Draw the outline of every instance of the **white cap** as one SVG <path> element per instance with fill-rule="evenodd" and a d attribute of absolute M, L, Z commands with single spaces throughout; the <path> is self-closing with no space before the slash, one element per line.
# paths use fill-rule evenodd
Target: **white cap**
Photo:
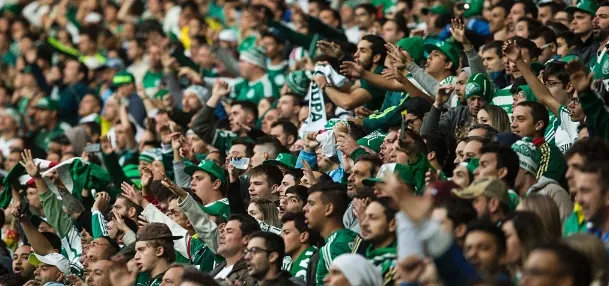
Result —
<path fill-rule="evenodd" d="M 237 42 L 237 35 L 235 31 L 230 29 L 226 29 L 222 31 L 221 31 L 219 35 L 219 40 L 223 41 L 232 42 L 234 43 Z"/>
<path fill-rule="evenodd" d="M 101 22 L 103 18 L 102 15 L 96 12 L 91 12 L 85 16 L 84 21 L 86 23 L 96 24 Z"/>
<path fill-rule="evenodd" d="M 70 264 L 68 260 L 62 255 L 58 253 L 52 253 L 45 255 L 41 255 L 34 253 L 28 257 L 29 263 L 36 267 L 43 263 L 49 265 L 57 267 L 60 271 L 66 275 L 70 275 Z"/>

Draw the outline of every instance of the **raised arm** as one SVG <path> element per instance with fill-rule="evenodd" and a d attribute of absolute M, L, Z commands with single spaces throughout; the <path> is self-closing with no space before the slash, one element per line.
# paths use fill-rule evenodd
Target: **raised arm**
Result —
<path fill-rule="evenodd" d="M 548 108 L 553 114 L 557 116 L 559 115 L 560 103 L 554 98 L 549 90 L 533 71 L 529 65 L 523 60 L 520 48 L 515 45 L 514 41 L 509 40 L 504 44 L 503 51 L 504 55 L 508 57 L 510 61 L 514 62 L 518 68 L 522 73 L 524 78 L 529 86 L 530 86 L 538 101 Z"/>

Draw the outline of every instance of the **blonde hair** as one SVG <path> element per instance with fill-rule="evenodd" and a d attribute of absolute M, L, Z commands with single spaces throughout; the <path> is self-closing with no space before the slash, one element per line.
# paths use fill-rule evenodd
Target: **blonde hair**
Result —
<path fill-rule="evenodd" d="M 563 239 L 564 243 L 585 256 L 589 262 L 591 267 L 593 282 L 591 285 L 607 285 L 609 282 L 609 257 L 601 240 L 595 236 L 587 233 L 577 233 L 564 238 Z"/>
<path fill-rule="evenodd" d="M 560 218 L 560 214 L 558 208 L 556 204 L 550 197 L 543 195 L 536 194 L 532 194 L 525 197 L 521 198 L 520 207 L 525 210 L 532 212 L 538 215 L 542 222 L 543 226 L 551 237 L 561 237 L 562 233 L 562 230 Z"/>
<path fill-rule="evenodd" d="M 498 106 L 494 105 L 488 105 L 482 108 L 482 110 L 485 110 L 488 114 L 492 124 L 491 126 L 499 132 L 511 132 L 511 127 L 510 120 L 506 111 L 502 108 Z"/>
<path fill-rule="evenodd" d="M 254 203 L 261 212 L 263 216 L 263 222 L 276 227 L 281 227 L 281 223 L 278 212 L 276 204 L 272 201 L 268 199 L 264 198 L 255 198 L 250 201 L 250 204 Z"/>

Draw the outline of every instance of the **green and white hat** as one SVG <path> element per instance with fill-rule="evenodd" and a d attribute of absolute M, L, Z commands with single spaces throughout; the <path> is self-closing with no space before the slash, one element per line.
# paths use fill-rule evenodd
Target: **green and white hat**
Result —
<path fill-rule="evenodd" d="M 391 163 L 387 164 L 383 164 L 379 170 L 375 178 L 367 178 L 363 180 L 363 184 L 367 186 L 372 186 L 377 183 L 384 183 L 389 176 L 394 173 L 397 175 L 400 180 L 406 184 L 411 185 L 416 185 L 415 180 L 409 167 L 401 164 L 395 163 Z"/>
<path fill-rule="evenodd" d="M 190 86 L 184 90 L 184 94 L 188 93 L 192 93 L 196 95 L 200 102 L 204 105 L 210 97 L 209 90 L 206 88 L 202 86 L 198 85 L 192 85 Z"/>
<path fill-rule="evenodd" d="M 380 130 L 376 130 L 358 140 L 357 139 L 357 144 L 363 147 L 365 147 L 377 153 L 380 152 L 380 148 L 383 142 L 385 137 L 387 134 L 381 132 L 383 131 Z"/>
<path fill-rule="evenodd" d="M 255 46 L 254 46 L 242 52 L 239 59 L 240 60 L 256 65 L 266 70 L 266 56 L 265 52 L 261 47 Z"/>
<path fill-rule="evenodd" d="M 142 152 L 138 157 L 139 161 L 143 161 L 146 162 L 151 163 L 155 161 L 162 161 L 162 153 L 160 148 L 152 148 L 154 149 L 149 149 Z"/>
<path fill-rule="evenodd" d="M 289 169 L 295 169 L 296 167 L 297 157 L 289 153 L 281 153 L 277 155 L 276 159 L 272 159 L 266 160 L 262 163 L 265 164 L 280 165 L 285 167 Z"/>
<path fill-rule="evenodd" d="M 58 102 L 57 101 L 47 97 L 41 97 L 36 103 L 35 108 L 40 109 L 55 111 L 57 111 L 59 108 Z"/>
<path fill-rule="evenodd" d="M 113 76 L 112 80 L 112 84 L 113 88 L 117 88 L 123 85 L 135 83 L 135 77 L 130 73 L 126 71 L 122 71 L 118 73 Z"/>
<path fill-rule="evenodd" d="M 473 96 L 477 96 L 487 101 L 490 101 L 494 92 L 493 87 L 493 83 L 489 77 L 482 73 L 476 73 L 478 74 L 471 75 L 468 79 L 465 88 L 465 97 L 469 98 Z"/>
<path fill-rule="evenodd" d="M 576 6 L 570 6 L 566 8 L 565 7 L 565 11 L 571 14 L 572 14 L 577 11 L 578 11 L 590 14 L 593 18 L 595 16 L 597 9 L 598 11 L 599 5 L 593 0 L 580 0 L 577 4 Z"/>
<path fill-rule="evenodd" d="M 532 141 L 531 137 L 525 137 L 522 139 L 517 141 L 513 144 L 511 148 L 518 154 L 520 164 L 520 168 L 536 176 L 539 166 L 535 159 L 536 148 Z"/>
<path fill-rule="evenodd" d="M 198 166 L 190 165 L 185 167 L 184 172 L 190 176 L 191 176 L 197 171 L 203 171 L 213 175 L 221 181 L 224 186 L 226 183 L 226 175 L 223 169 L 214 162 L 210 160 L 201 160 Z"/>
<path fill-rule="evenodd" d="M 437 50 L 444 54 L 450 62 L 451 61 L 455 66 L 459 66 L 460 58 L 458 49 L 453 43 L 445 41 L 436 41 L 438 42 L 428 43 L 424 44 L 423 47 L 424 51 L 429 55 L 433 50 Z"/>
<path fill-rule="evenodd" d="M 296 70 L 288 74 L 286 80 L 286 84 L 290 89 L 293 93 L 299 95 L 304 98 L 306 96 L 309 86 L 310 82 L 310 78 L 308 74 L 304 71 L 300 70 Z"/>
<path fill-rule="evenodd" d="M 423 38 L 419 37 L 407 37 L 399 40 L 396 44 L 396 46 L 403 49 L 408 52 L 408 53 L 412 58 L 415 63 L 420 63 L 424 58 L 424 51 L 420 48 L 423 46 L 424 42 Z"/>

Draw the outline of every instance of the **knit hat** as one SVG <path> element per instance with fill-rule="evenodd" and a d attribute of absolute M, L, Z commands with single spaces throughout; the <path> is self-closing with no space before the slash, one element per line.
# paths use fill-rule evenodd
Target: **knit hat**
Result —
<path fill-rule="evenodd" d="M 566 8 L 565 7 L 565 11 L 571 14 L 572 14 L 577 11 L 578 11 L 590 14 L 594 17 L 599 7 L 599 5 L 593 0 L 580 0 L 577 4 L 576 6 L 570 6 Z"/>
<path fill-rule="evenodd" d="M 185 167 L 184 172 L 190 176 L 191 176 L 197 171 L 203 171 L 213 175 L 221 181 L 224 186 L 226 183 L 226 176 L 224 170 L 214 162 L 210 160 L 201 160 L 198 166 L 190 165 Z"/>
<path fill-rule="evenodd" d="M 286 83 L 292 92 L 304 98 L 306 96 L 309 86 L 310 82 L 310 78 L 305 71 L 297 70 L 289 73 L 286 79 Z"/>
<path fill-rule="evenodd" d="M 221 41 L 223 41 L 235 43 L 237 42 L 237 35 L 235 31 L 231 29 L 225 29 L 219 33 L 218 38 Z"/>
<path fill-rule="evenodd" d="M 357 144 L 363 147 L 365 147 L 377 153 L 380 152 L 380 148 L 383 142 L 385 137 L 387 134 L 383 133 L 380 129 L 374 131 L 358 140 L 357 139 Z"/>
<path fill-rule="evenodd" d="M 260 67 L 261 68 L 266 69 L 266 55 L 264 50 L 260 47 L 255 46 L 243 51 L 240 55 L 240 56 L 239 60 L 247 62 Z"/>
<path fill-rule="evenodd" d="M 469 98 L 473 96 L 477 96 L 487 101 L 491 100 L 493 93 L 493 83 L 489 77 L 482 73 L 478 73 L 469 77 L 466 84 L 465 89 L 465 97 Z"/>
<path fill-rule="evenodd" d="M 266 160 L 262 164 L 280 165 L 289 169 L 295 169 L 296 167 L 297 157 L 289 153 L 281 153 L 277 155 L 276 159 L 272 159 Z"/>
<path fill-rule="evenodd" d="M 528 101 L 537 101 L 537 100 L 531 89 L 528 85 L 522 85 L 517 88 L 518 93 L 519 92 L 523 92 L 525 96 L 525 100 Z"/>
<path fill-rule="evenodd" d="M 51 253 L 46 255 L 42 255 L 33 253 L 28 257 L 28 262 L 37 268 L 41 264 L 45 264 L 54 266 L 58 268 L 65 275 L 70 275 L 70 264 L 67 258 L 65 258 L 62 254 L 56 253 Z"/>
<path fill-rule="evenodd" d="M 155 161 L 162 161 L 162 153 L 160 148 L 152 148 L 154 149 L 149 149 L 141 152 L 138 159 L 145 162 L 151 163 Z"/>
<path fill-rule="evenodd" d="M 20 128 L 22 123 L 21 116 L 16 109 L 12 108 L 4 108 L 1 114 L 7 116 L 8 116 L 15 121 L 16 127 Z"/>
<path fill-rule="evenodd" d="M 462 190 L 453 190 L 453 195 L 463 199 L 467 199 L 469 200 L 477 198 L 484 195 L 484 196 L 498 199 L 506 205 L 509 206 L 510 204 L 510 199 L 508 193 L 508 188 L 506 184 L 500 179 L 483 178 L 475 181 L 466 188 Z"/>
<path fill-rule="evenodd" d="M 107 58 L 105 64 L 102 66 L 105 68 L 120 70 L 124 69 L 124 63 L 122 59 L 121 58 L 117 58 L 109 57 L 111 58 Z"/>
<path fill-rule="evenodd" d="M 530 137 L 524 137 L 524 138 L 516 142 L 512 146 L 512 148 L 518 155 L 520 163 L 520 168 L 534 175 L 536 175 L 539 166 L 535 159 L 536 148 Z"/>
<path fill-rule="evenodd" d="M 433 43 L 427 43 L 423 45 L 424 51 L 429 54 L 434 50 L 437 50 L 441 52 L 446 55 L 447 59 L 453 63 L 453 65 L 458 66 L 460 58 L 459 53 L 457 47 L 453 44 L 449 42 L 441 41 L 437 41 Z"/>
<path fill-rule="evenodd" d="M 423 38 L 419 37 L 407 37 L 403 38 L 396 43 L 396 46 L 403 49 L 408 52 L 408 53 L 412 58 L 415 63 L 420 63 L 424 58 L 424 51 L 420 48 L 423 46 L 424 42 Z"/>
<path fill-rule="evenodd" d="M 205 105 L 210 96 L 209 91 L 208 89 L 202 86 L 198 85 L 192 85 L 183 91 L 184 94 L 188 93 L 192 93 L 196 95 L 199 100 L 201 104 Z"/>
<path fill-rule="evenodd" d="M 380 271 L 365 258 L 362 255 L 349 253 L 340 255 L 333 260 L 330 268 L 337 268 L 341 271 L 352 286 L 372 286 L 383 285 L 383 282 Z"/>
<path fill-rule="evenodd" d="M 377 183 L 384 183 L 388 177 L 394 172 L 402 182 L 409 185 L 416 185 L 416 182 L 413 176 L 412 170 L 407 166 L 401 164 L 395 163 L 390 163 L 388 164 L 383 164 L 379 170 L 375 178 L 365 178 L 362 183 L 367 186 L 372 186 Z"/>
<path fill-rule="evenodd" d="M 132 182 L 138 187 L 142 186 L 141 185 L 141 175 L 138 168 L 138 165 L 132 164 L 127 164 L 122 167 L 123 172 L 128 179 Z"/>

